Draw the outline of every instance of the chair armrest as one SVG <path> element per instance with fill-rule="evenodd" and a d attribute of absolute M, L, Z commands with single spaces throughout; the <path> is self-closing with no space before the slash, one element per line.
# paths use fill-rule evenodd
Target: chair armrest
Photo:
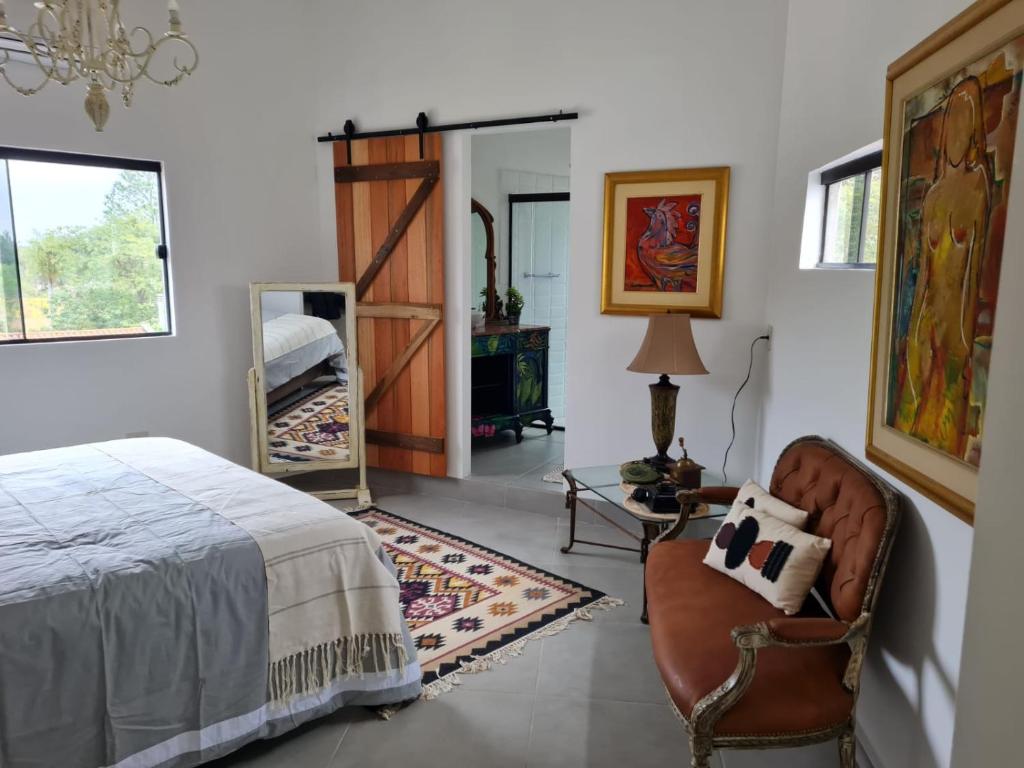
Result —
<path fill-rule="evenodd" d="M 753 648 L 774 647 L 790 647 L 835 645 L 852 642 L 864 636 L 869 622 L 869 616 L 864 614 L 851 624 L 830 618 L 816 618 L 790 617 L 773 619 L 755 625 L 735 627 L 732 632 L 733 641 L 739 648 L 742 642 Z"/>
<path fill-rule="evenodd" d="M 768 633 L 775 644 L 790 646 L 815 645 L 830 644 L 843 642 L 850 630 L 850 625 L 838 620 L 830 618 L 799 618 L 793 617 L 772 619 L 766 622 Z"/>
<path fill-rule="evenodd" d="M 738 663 L 731 676 L 720 686 L 696 703 L 691 718 L 691 724 L 695 732 L 707 736 L 713 733 L 715 725 L 744 695 L 755 677 L 758 649 L 770 647 L 797 649 L 827 645 L 850 644 L 851 656 L 842 683 L 849 691 L 855 692 L 859 684 L 859 677 L 864 655 L 870 618 L 869 614 L 863 614 L 851 624 L 828 618 L 779 618 L 752 625 L 735 627 L 730 634 L 739 653 Z"/>
<path fill-rule="evenodd" d="M 713 504 L 730 505 L 734 500 L 740 489 L 734 487 L 722 486 L 679 490 L 676 495 L 677 501 L 680 505 L 680 514 L 673 526 L 658 537 L 658 541 L 668 541 L 678 538 L 684 531 L 691 513 L 696 509 L 699 504 Z"/>
<path fill-rule="evenodd" d="M 710 486 L 693 489 L 684 489 L 677 492 L 677 499 L 681 504 L 690 503 L 701 503 L 723 505 L 727 506 L 732 504 L 739 492 L 739 487 L 723 486 Z"/>

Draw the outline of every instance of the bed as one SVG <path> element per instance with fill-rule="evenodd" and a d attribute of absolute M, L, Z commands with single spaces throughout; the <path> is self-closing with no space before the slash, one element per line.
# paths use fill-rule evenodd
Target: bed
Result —
<path fill-rule="evenodd" d="M 264 322 L 262 327 L 264 355 L 264 384 L 268 403 L 276 402 L 322 376 L 331 374 L 343 385 L 347 380 L 347 359 L 345 347 L 333 325 L 322 318 L 296 314 L 284 314 Z"/>
<path fill-rule="evenodd" d="M 185 768 L 217 758 L 250 741 L 275 736 L 346 705 L 393 705 L 419 696 L 421 672 L 401 611 L 395 571 L 375 532 L 327 504 L 180 441 L 147 437 L 0 457 L 0 764 L 6 768 L 57 766 L 64 768 Z"/>

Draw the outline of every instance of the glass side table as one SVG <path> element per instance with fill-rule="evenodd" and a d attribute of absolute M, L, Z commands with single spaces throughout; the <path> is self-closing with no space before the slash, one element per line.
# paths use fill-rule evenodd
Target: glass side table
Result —
<path fill-rule="evenodd" d="M 569 485 L 566 495 L 566 507 L 570 512 L 570 532 L 568 544 L 560 549 L 564 553 L 569 553 L 576 544 L 581 544 L 636 552 L 640 554 L 641 562 L 645 562 L 650 545 L 666 530 L 679 521 L 681 511 L 669 514 L 655 514 L 644 505 L 631 499 L 623 488 L 618 464 L 565 470 L 563 474 Z M 628 546 L 585 540 L 576 537 L 577 505 L 582 505 L 626 536 L 634 540 L 640 546 Z M 699 505 L 697 509 L 691 510 L 688 519 L 722 518 L 728 513 L 728 507 Z M 701 486 L 717 486 L 722 484 L 721 476 L 704 470 L 701 476 Z M 601 510 L 595 502 L 604 501 L 611 505 L 612 510 Z M 633 522 L 640 523 L 640 534 L 626 526 Z M 625 519 L 621 522 L 612 518 L 606 511 Z"/>

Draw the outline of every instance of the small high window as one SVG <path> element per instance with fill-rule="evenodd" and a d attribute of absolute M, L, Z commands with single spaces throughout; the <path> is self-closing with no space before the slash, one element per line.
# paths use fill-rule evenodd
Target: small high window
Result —
<path fill-rule="evenodd" d="M 160 163 L 0 148 L 0 344 L 85 339 L 167 335 L 171 332 Z"/>
<path fill-rule="evenodd" d="M 817 266 L 828 268 L 873 268 L 877 260 L 881 187 L 881 152 L 876 152 L 821 172 L 821 183 L 825 190 L 825 204 L 822 225 L 822 246 Z"/>

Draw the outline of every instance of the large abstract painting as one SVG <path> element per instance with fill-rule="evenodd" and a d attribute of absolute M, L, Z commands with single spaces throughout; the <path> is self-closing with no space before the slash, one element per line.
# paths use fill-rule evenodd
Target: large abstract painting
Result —
<path fill-rule="evenodd" d="M 702 317 L 720 317 L 721 310 L 729 168 L 707 168 L 697 169 L 607 174 L 606 181 L 604 272 L 602 312 L 616 314 L 650 314 L 662 312 L 683 312 Z"/>
<path fill-rule="evenodd" d="M 890 69 L 885 195 L 884 254 L 880 261 L 868 455 L 967 519 L 972 516 L 977 470 L 982 457 L 988 371 L 994 333 L 1024 59 L 1024 34 L 1006 32 L 1022 26 L 1022 2 L 993 4 L 955 20 L 964 30 L 945 45 L 923 43 L 915 66 L 908 66 L 914 51 Z M 992 32 L 984 48 L 969 45 L 964 35 L 968 29 Z"/>

